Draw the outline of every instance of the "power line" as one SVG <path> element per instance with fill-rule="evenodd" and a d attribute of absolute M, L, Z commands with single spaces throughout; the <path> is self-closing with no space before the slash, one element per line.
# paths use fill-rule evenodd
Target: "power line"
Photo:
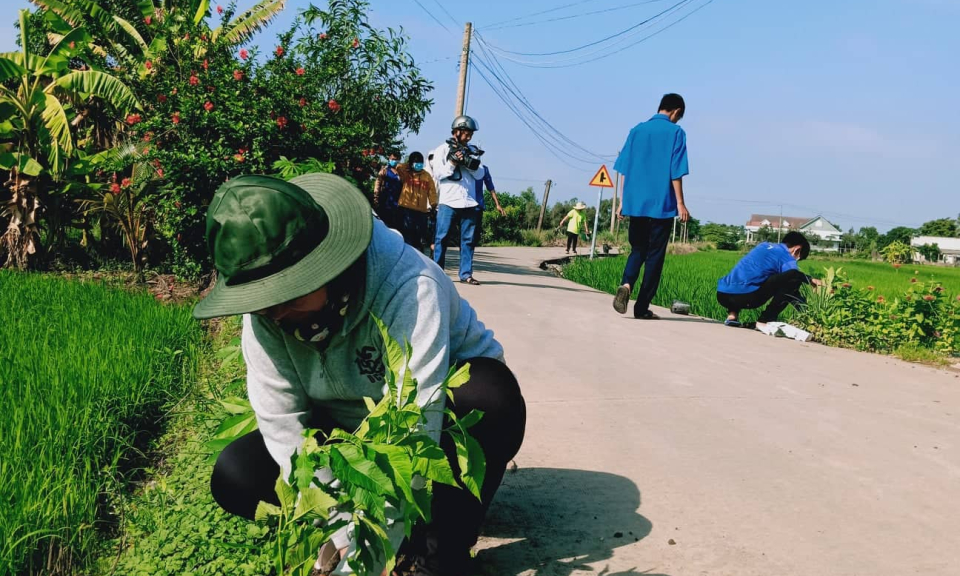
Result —
<path fill-rule="evenodd" d="M 561 21 L 602 14 L 636 7 L 666 1 L 664 0 L 643 0 L 645 1 L 595 11 L 534 21 L 516 24 L 512 24 L 483 28 L 484 31 L 490 31 L 520 27 L 524 27 Z"/>
<path fill-rule="evenodd" d="M 459 26 L 460 22 L 448 11 L 446 7 L 437 0 L 433 0 L 450 19 L 455 25 Z"/>
<path fill-rule="evenodd" d="M 573 48 L 565 50 L 551 52 L 533 53 L 518 52 L 506 50 L 498 48 L 497 51 L 499 52 L 521 56 L 549 56 L 567 54 L 597 45 L 622 36 L 679 7 L 692 1 L 693 0 L 680 0 L 669 8 L 655 15 L 625 29 L 601 39 Z"/>
<path fill-rule="evenodd" d="M 580 0 L 582 1 L 566 4 L 561 6 L 546 10 L 498 22 L 489 25 L 483 28 L 486 29 L 491 29 L 496 26 L 521 20 L 531 17 L 537 16 L 562 10 L 567 8 L 592 2 L 597 0 Z"/>
<path fill-rule="evenodd" d="M 609 49 L 630 40 L 633 36 L 628 36 L 608 46 L 603 47 L 589 54 L 581 55 L 562 60 L 539 62 L 516 59 L 507 55 L 502 55 L 504 59 L 529 68 L 552 69 L 576 67 L 610 57 L 646 41 L 662 33 L 683 21 L 713 2 L 713 0 L 707 0 L 705 3 L 660 29 L 653 32 L 621 48 L 611 51 Z M 678 7 L 669 11 L 678 11 Z"/>
<path fill-rule="evenodd" d="M 450 34 L 453 34 L 453 32 L 431 12 L 418 0 L 413 1 L 425 12 L 439 25 Z"/>

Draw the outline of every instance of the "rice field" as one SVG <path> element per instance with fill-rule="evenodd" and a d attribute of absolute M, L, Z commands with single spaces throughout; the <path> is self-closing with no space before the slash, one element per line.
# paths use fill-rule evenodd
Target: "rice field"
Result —
<path fill-rule="evenodd" d="M 159 305 L 148 294 L 135 294 L 46 276 L 0 271 L 0 307 L 3 311 L 0 333 L 0 403 L 3 407 L 0 430 L 0 574 L 77 573 L 97 545 L 101 531 L 110 527 L 110 493 L 123 488 L 140 463 L 138 456 L 158 427 L 163 413 L 182 397 L 195 374 L 201 330 L 186 308 Z"/>
<path fill-rule="evenodd" d="M 742 255 L 734 252 L 712 251 L 681 255 L 667 255 L 661 284 L 653 304 L 669 307 L 675 299 L 692 304 L 692 314 L 720 320 L 726 317 L 726 312 L 716 301 L 716 282 L 731 270 Z M 841 268 L 852 286 L 862 288 L 873 286 L 878 294 L 893 298 L 907 290 L 912 276 L 921 280 L 939 282 L 951 296 L 960 294 L 960 268 L 949 268 L 933 266 L 905 265 L 898 269 L 889 264 L 854 260 L 843 261 L 812 258 L 800 263 L 801 269 L 812 276 L 823 276 L 826 268 Z M 620 282 L 627 257 L 593 259 L 577 259 L 563 269 L 564 278 L 613 294 Z M 744 319 L 754 319 L 758 312 L 744 311 Z"/>

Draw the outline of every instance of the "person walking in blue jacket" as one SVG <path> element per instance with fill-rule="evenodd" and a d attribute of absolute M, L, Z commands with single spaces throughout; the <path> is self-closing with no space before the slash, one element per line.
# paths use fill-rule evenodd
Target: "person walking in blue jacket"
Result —
<path fill-rule="evenodd" d="M 663 95 L 657 114 L 632 129 L 614 167 L 626 179 L 617 217 L 630 216 L 628 238 L 632 249 L 612 306 L 619 313 L 625 315 L 631 294 L 643 267 L 644 272 L 634 309 L 634 317 L 640 319 L 655 319 L 659 318 L 649 308 L 659 286 L 668 242 L 674 219 L 678 217 L 682 223 L 688 221 L 690 216 L 685 204 L 682 180 L 689 172 L 685 131 L 676 124 L 685 114 L 685 102 L 679 94 Z"/>

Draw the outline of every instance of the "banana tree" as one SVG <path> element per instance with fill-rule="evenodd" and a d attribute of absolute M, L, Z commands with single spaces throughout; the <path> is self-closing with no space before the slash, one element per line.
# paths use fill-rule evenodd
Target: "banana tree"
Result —
<path fill-rule="evenodd" d="M 24 269 L 39 247 L 39 223 L 42 210 L 41 201 L 46 187 L 57 183 L 64 175 L 75 152 L 74 126 L 70 120 L 76 116 L 73 102 L 94 98 L 102 101 L 121 115 L 140 106 L 135 96 L 125 84 L 108 73 L 90 69 L 72 70 L 69 62 L 91 39 L 85 28 L 75 28 L 62 35 L 45 56 L 32 53 L 29 48 L 32 31 L 27 17 L 29 11 L 21 10 L 19 16 L 21 47 L 19 52 L 0 53 L 0 167 L 10 175 L 4 185 L 11 196 L 0 208 L 0 217 L 7 219 L 7 227 L 0 239 L 0 245 L 7 253 L 5 266 Z"/>

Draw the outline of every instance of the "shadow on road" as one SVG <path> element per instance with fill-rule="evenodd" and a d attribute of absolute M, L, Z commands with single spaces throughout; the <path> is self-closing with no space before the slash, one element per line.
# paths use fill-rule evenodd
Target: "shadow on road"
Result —
<path fill-rule="evenodd" d="M 636 544 L 652 531 L 652 523 L 637 512 L 641 502 L 640 491 L 630 479 L 609 473 L 569 469 L 531 468 L 507 473 L 488 516 L 482 536 L 495 542 L 499 539 L 505 542 L 483 550 L 477 555 L 485 574 L 512 576 L 524 573 L 536 576 L 569 576 L 582 573 L 595 573 L 607 576 L 641 575 L 660 576 L 635 568 L 611 567 L 604 562 L 611 560 L 615 549 Z"/>

